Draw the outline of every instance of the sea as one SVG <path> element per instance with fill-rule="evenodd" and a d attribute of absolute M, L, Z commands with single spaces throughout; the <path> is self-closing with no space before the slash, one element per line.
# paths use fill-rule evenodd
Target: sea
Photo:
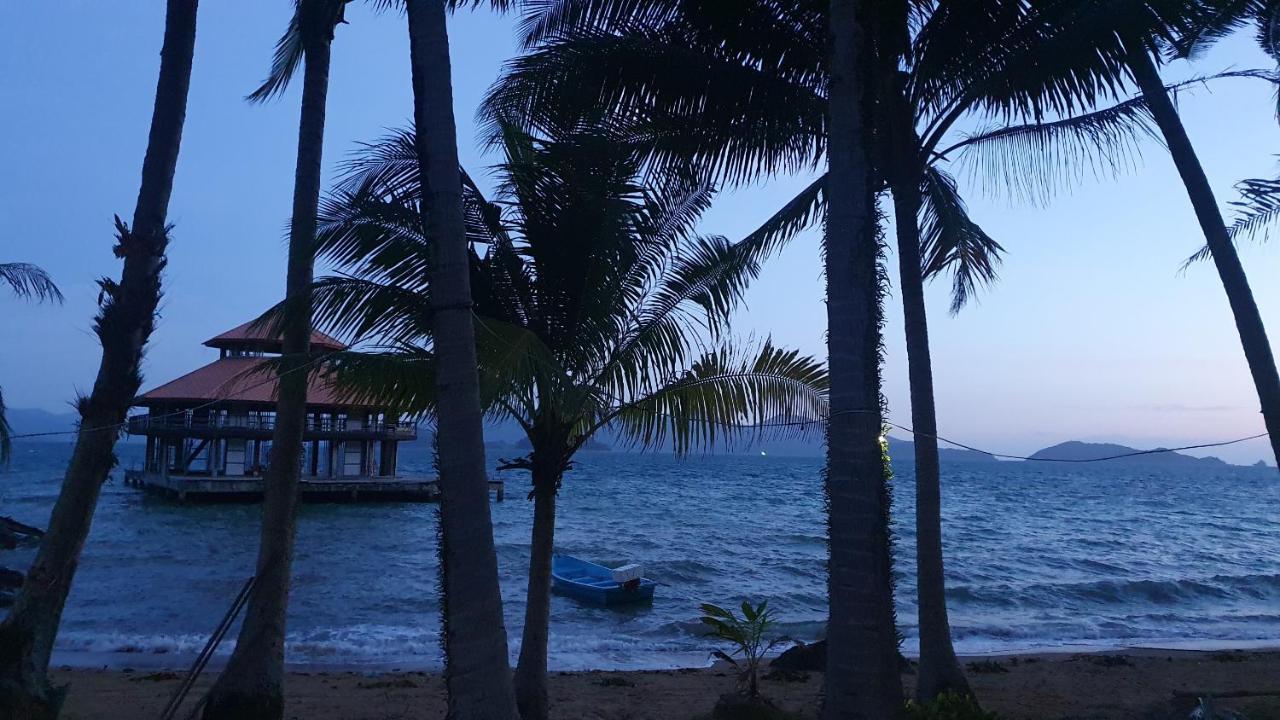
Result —
<path fill-rule="evenodd" d="M 1078 466 L 993 462 L 944 466 L 943 517 L 950 618 L 957 651 L 968 654 L 1089 650 L 1142 646 L 1218 648 L 1280 645 L 1280 479 L 1273 470 L 1227 466 L 1177 470 L 1105 464 Z M 678 458 L 662 453 L 584 452 L 563 483 L 557 521 L 557 551 L 608 564 L 639 562 L 659 585 L 652 607 L 602 610 L 560 596 L 553 598 L 549 653 L 553 670 L 701 667 L 717 645 L 700 632 L 699 605 L 768 601 L 780 636 L 809 641 L 822 637 L 825 617 L 825 520 L 820 459 L 741 454 Z M 55 664 L 182 668 L 199 652 L 252 570 L 259 538 L 260 506 L 179 504 L 124 486 L 119 468 L 105 487 L 57 639 Z M 296 665 L 376 669 L 433 669 L 441 667 L 436 505 L 431 504 L 304 504 L 300 513 L 287 639 L 287 659 Z M 519 649 L 532 512 L 526 475 L 507 472 L 506 501 L 491 505 L 512 660 Z M 33 525 L 46 525 L 70 451 L 69 443 L 18 444 L 9 470 L 0 475 L 0 513 Z M 908 656 L 916 649 L 912 464 L 895 460 L 893 520 L 898 625 Z M 426 452 L 404 452 L 401 471 L 431 473 Z M 0 564 L 25 569 L 35 551 L 0 552 Z M 139 464 L 142 448 L 130 443 L 119 447 L 121 469 Z M 229 654 L 234 632 L 218 652 Z"/>

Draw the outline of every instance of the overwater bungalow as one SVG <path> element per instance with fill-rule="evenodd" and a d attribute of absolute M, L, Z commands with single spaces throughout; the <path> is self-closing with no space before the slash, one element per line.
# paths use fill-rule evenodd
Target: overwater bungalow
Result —
<path fill-rule="evenodd" d="M 260 499 L 276 421 L 277 380 L 273 371 L 262 369 L 268 358 L 281 354 L 282 340 L 249 322 L 209 339 L 203 345 L 217 350 L 220 356 L 208 365 L 148 391 L 135 399 L 134 405 L 147 411 L 128 418 L 127 433 L 146 437 L 144 466 L 125 471 L 126 484 L 182 500 Z M 350 501 L 403 500 L 435 500 L 439 490 L 435 477 L 402 476 L 398 472 L 399 444 L 417 440 L 417 423 L 402 419 L 390 408 L 359 402 L 343 395 L 318 372 L 309 378 L 302 464 L 301 491 L 303 499 Z M 347 346 L 322 332 L 312 331 L 311 351 L 320 354 L 346 350 Z M 501 498 L 501 480 L 490 483 Z"/>

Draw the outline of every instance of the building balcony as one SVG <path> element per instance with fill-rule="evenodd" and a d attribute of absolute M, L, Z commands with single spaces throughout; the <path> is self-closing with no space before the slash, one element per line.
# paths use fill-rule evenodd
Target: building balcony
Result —
<path fill-rule="evenodd" d="M 275 417 L 248 416 L 196 415 L 184 413 L 153 416 L 148 414 L 128 417 L 127 432 L 132 435 L 202 438 L 227 438 L 270 439 L 275 429 L 276 421 Z M 417 439 L 417 423 L 410 421 L 365 424 L 353 419 L 308 418 L 304 432 L 304 440 L 383 440 L 412 441 Z"/>

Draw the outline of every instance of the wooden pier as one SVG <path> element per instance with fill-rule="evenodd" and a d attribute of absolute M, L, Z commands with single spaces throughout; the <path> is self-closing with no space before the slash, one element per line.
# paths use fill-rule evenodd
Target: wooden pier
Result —
<path fill-rule="evenodd" d="M 300 496 L 303 501 L 324 502 L 435 502 L 439 500 L 439 488 L 437 479 L 378 476 L 352 476 L 322 477 L 304 476 L 299 483 Z M 265 483 L 262 477 L 169 474 L 132 469 L 125 471 L 125 485 L 182 502 L 252 502 L 261 500 Z M 496 501 L 504 501 L 505 491 L 503 479 L 491 478 L 488 482 L 490 491 Z"/>

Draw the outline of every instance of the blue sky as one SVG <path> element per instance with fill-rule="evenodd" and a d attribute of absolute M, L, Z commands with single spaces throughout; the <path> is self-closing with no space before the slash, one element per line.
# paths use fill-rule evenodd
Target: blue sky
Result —
<path fill-rule="evenodd" d="M 931 288 L 929 298 L 941 434 L 994 451 L 1023 452 L 1068 439 L 1116 440 L 1144 447 L 1220 440 L 1262 432 L 1261 417 L 1226 302 L 1210 264 L 1179 274 L 1180 262 L 1200 245 L 1199 231 L 1171 162 L 1157 143 L 1148 142 L 1139 168 L 1116 179 L 1086 182 L 1039 208 L 985 192 L 981 182 L 961 177 L 973 216 L 1009 250 L 998 282 L 955 318 L 948 315 L 945 282 Z M 46 267 L 68 296 L 66 306 L 26 306 L 2 299 L 0 377 L 9 406 L 65 410 L 76 392 L 90 387 L 99 357 L 91 327 L 98 276 L 119 276 L 119 263 L 111 256 L 111 215 L 132 213 L 153 98 L 164 3 L 70 1 L 13 3 L 0 32 L 0 152 L 0 261 L 28 261 Z M 264 106 L 241 100 L 261 80 L 292 3 L 237 0 L 202 3 L 186 132 L 170 212 L 174 230 L 160 321 L 144 364 L 147 388 L 209 361 L 201 341 L 252 317 L 283 295 L 284 227 L 290 207 L 299 88 Z M 358 142 L 405 124 L 411 113 L 406 30 L 400 16 L 372 14 L 355 3 L 334 45 L 325 163 L 329 177 Z M 1280 137 L 1271 90 L 1256 81 L 1230 80 L 1180 98 L 1186 124 L 1225 208 L 1239 178 L 1276 175 Z M 817 236 L 809 232 L 764 267 L 737 330 L 824 355 L 825 315 Z M 515 49 L 513 17 L 470 11 L 451 20 L 456 112 L 462 161 L 472 169 L 494 162 L 480 151 L 473 118 L 479 99 Z M 805 177 L 777 178 L 720 195 L 702 229 L 736 238 L 747 233 L 808 181 Z M 1265 320 L 1280 335 L 1280 247 L 1246 244 L 1241 252 Z M 910 425 L 902 330 L 896 297 L 890 299 L 886 390 L 893 420 Z M 1268 67 L 1267 60 L 1244 35 L 1227 41 L 1193 66 L 1169 67 L 1169 79 L 1235 67 Z M 1253 462 L 1267 454 L 1262 441 L 1211 451 L 1237 462 Z"/>

